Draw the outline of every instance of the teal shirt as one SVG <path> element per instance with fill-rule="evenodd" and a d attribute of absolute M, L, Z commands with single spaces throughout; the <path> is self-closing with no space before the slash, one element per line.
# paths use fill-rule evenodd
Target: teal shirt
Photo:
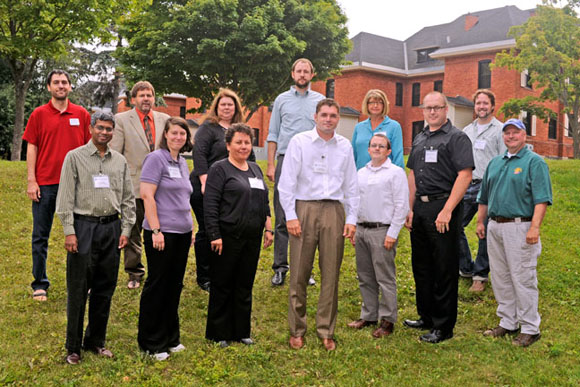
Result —
<path fill-rule="evenodd" d="M 478 203 L 488 205 L 488 217 L 500 216 L 508 218 L 525 217 L 533 217 L 535 205 L 542 203 L 552 204 L 552 191 L 548 167 L 544 160 L 535 153 L 525 147 L 509 159 L 506 153 L 491 160 L 484 174 L 480 191 L 477 199 Z"/>
<path fill-rule="evenodd" d="M 359 122 L 355 127 L 352 139 L 352 146 L 357 170 L 363 168 L 371 159 L 368 150 L 369 143 L 373 135 L 377 133 L 384 133 L 390 141 L 392 151 L 389 157 L 394 164 L 404 169 L 403 146 L 402 130 L 400 124 L 396 121 L 385 116 L 384 120 L 373 130 L 369 119 Z"/>

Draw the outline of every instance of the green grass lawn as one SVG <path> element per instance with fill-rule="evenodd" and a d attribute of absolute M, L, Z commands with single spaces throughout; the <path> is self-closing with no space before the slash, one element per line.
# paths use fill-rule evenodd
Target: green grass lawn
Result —
<path fill-rule="evenodd" d="M 360 300 L 355 267 L 354 249 L 347 243 L 340 281 L 339 310 L 336 334 L 339 349 L 329 354 L 325 351 L 316 337 L 314 319 L 319 287 L 309 288 L 308 325 L 305 348 L 299 351 L 289 349 L 287 319 L 288 287 L 274 288 L 270 286 L 273 247 L 262 252 L 255 284 L 252 323 L 256 345 L 249 347 L 237 344 L 223 350 L 204 339 L 208 295 L 197 287 L 195 280 L 195 258 L 191 250 L 180 309 L 182 342 L 188 349 L 164 362 L 154 362 L 140 354 L 136 340 L 140 291 L 131 291 L 126 288 L 126 276 L 121 268 L 109 322 L 107 346 L 116 354 L 113 360 L 101 359 L 86 353 L 80 366 L 69 366 L 64 363 L 66 318 L 65 251 L 60 220 L 55 220 L 49 248 L 48 273 L 51 284 L 48 303 L 33 302 L 29 284 L 32 280 L 30 250 L 32 218 L 30 201 L 26 197 L 26 170 L 25 163 L 0 161 L 0 329 L 0 384 L 33 385 L 279 385 L 456 385 L 580 385 L 580 241 L 580 160 L 555 161 L 549 160 L 554 191 L 554 205 L 549 208 L 541 232 L 543 251 L 538 264 L 542 339 L 527 349 L 513 347 L 508 339 L 491 339 L 482 336 L 483 329 L 497 325 L 496 304 L 490 287 L 481 296 L 468 293 L 470 281 L 460 279 L 458 319 L 454 338 L 437 345 L 418 342 L 418 331 L 403 328 L 402 319 L 416 317 L 413 280 L 410 262 L 409 232 L 402 230 L 397 254 L 399 319 L 392 336 L 380 340 L 372 339 L 370 328 L 354 332 L 345 325 L 359 316 Z M 473 253 L 477 248 L 473 223 L 467 231 Z M 316 267 L 314 277 L 320 278 Z"/>

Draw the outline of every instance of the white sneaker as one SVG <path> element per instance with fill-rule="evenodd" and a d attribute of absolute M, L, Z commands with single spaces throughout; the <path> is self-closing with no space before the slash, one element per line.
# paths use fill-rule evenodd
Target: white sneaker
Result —
<path fill-rule="evenodd" d="M 167 360 L 170 356 L 168 352 L 158 352 L 160 353 L 155 353 L 150 355 L 152 358 L 158 361 L 163 361 Z"/>
<path fill-rule="evenodd" d="M 169 347 L 169 352 L 172 353 L 176 353 L 184 351 L 187 348 L 184 346 L 181 343 L 174 347 Z"/>

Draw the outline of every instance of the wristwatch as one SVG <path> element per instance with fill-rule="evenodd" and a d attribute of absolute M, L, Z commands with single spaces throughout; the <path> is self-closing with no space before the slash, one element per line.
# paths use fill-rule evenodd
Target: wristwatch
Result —
<path fill-rule="evenodd" d="M 158 228 L 154 228 L 156 229 L 152 229 L 153 234 L 158 235 L 160 233 L 160 229 Z"/>

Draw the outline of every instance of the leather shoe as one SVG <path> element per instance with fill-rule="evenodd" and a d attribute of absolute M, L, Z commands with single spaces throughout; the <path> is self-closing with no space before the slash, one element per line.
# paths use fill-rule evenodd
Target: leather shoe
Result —
<path fill-rule="evenodd" d="M 420 335 L 420 340 L 426 342 L 435 344 L 453 337 L 453 332 L 445 332 L 441 330 L 437 329 L 433 329 L 428 333 L 421 336 Z"/>
<path fill-rule="evenodd" d="M 530 334 L 520 333 L 512 342 L 513 345 L 523 347 L 527 347 L 539 340 L 541 336 L 540 333 L 532 335 Z"/>
<path fill-rule="evenodd" d="M 289 342 L 290 347 L 297 350 L 302 348 L 304 345 L 304 337 L 297 337 L 291 336 Z"/>
<path fill-rule="evenodd" d="M 203 283 L 198 284 L 201 289 L 207 292 L 211 291 L 210 290 L 210 282 L 208 281 Z"/>
<path fill-rule="evenodd" d="M 327 351 L 332 351 L 336 349 L 336 343 L 334 339 L 332 338 L 323 338 L 322 341 L 324 346 Z"/>
<path fill-rule="evenodd" d="M 433 328 L 431 324 L 427 324 L 423 319 L 420 318 L 416 320 L 404 320 L 403 324 L 408 327 L 416 329 L 429 329 Z"/>
<path fill-rule="evenodd" d="M 140 286 L 140 281 L 138 280 L 133 279 L 129 280 L 127 285 L 128 289 L 138 289 Z"/>
<path fill-rule="evenodd" d="M 394 324 L 382 318 L 380 326 L 372 333 L 372 336 L 376 338 L 381 338 L 385 336 L 387 336 L 393 333 L 394 328 Z"/>
<path fill-rule="evenodd" d="M 359 319 L 357 320 L 352 322 L 348 324 L 348 327 L 355 329 L 361 329 L 368 326 L 375 325 L 377 324 L 377 321 L 367 321 L 363 319 Z"/>
<path fill-rule="evenodd" d="M 80 362 L 80 355 L 77 353 L 71 353 L 67 355 L 66 360 L 67 363 L 73 365 L 78 365 Z"/>
<path fill-rule="evenodd" d="M 486 287 L 486 283 L 483 281 L 477 280 L 473 280 L 472 285 L 469 289 L 468 291 L 474 293 L 479 293 L 484 291 Z"/>
<path fill-rule="evenodd" d="M 513 330 L 509 330 L 500 326 L 497 326 L 497 327 L 490 329 L 485 330 L 483 333 L 484 336 L 488 336 L 496 338 L 506 336 L 504 335 L 510 334 L 514 334 L 518 332 L 518 329 Z"/>
<path fill-rule="evenodd" d="M 271 280 L 271 284 L 274 286 L 281 286 L 283 285 L 285 280 L 286 272 L 276 271 L 274 275 Z"/>
<path fill-rule="evenodd" d="M 113 353 L 108 349 L 101 347 L 93 347 L 95 348 L 91 348 L 90 351 L 94 352 L 96 355 L 108 358 L 113 358 Z"/>

